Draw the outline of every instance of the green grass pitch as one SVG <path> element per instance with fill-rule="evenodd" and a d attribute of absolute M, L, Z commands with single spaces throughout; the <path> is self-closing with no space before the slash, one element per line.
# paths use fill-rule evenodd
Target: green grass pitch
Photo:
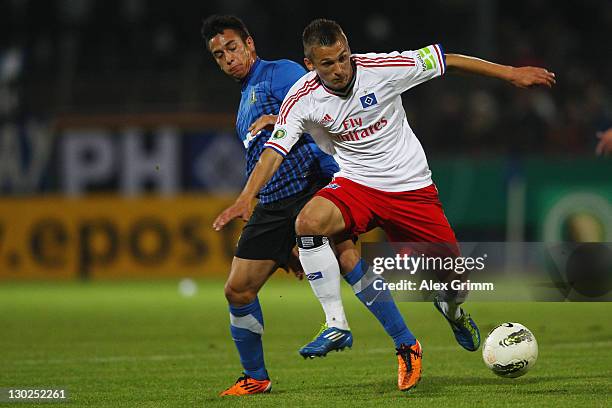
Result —
<path fill-rule="evenodd" d="M 179 296 L 176 282 L 56 283 L 0 283 L 0 387 L 67 387 L 70 401 L 37 406 L 114 407 L 303 406 L 357 406 L 461 407 L 610 406 L 612 387 L 612 303 L 471 303 L 467 308 L 486 334 L 494 325 L 506 321 L 520 321 L 533 331 L 539 343 L 539 360 L 531 372 L 519 379 L 501 379 L 489 372 L 482 361 L 481 352 L 469 353 L 459 348 L 444 320 L 429 303 L 400 303 L 400 309 L 424 348 L 424 377 L 417 388 L 407 393 L 396 390 L 396 359 L 391 341 L 345 285 L 344 301 L 355 338 L 353 349 L 316 360 L 302 360 L 296 350 L 316 333 L 322 318 L 322 313 L 306 282 L 274 278 L 264 288 L 260 295 L 266 325 L 264 343 L 267 366 L 273 381 L 273 393 L 243 398 L 219 398 L 217 394 L 232 383 L 241 372 L 237 355 L 229 334 L 227 309 L 220 280 L 198 281 L 198 294 L 189 298 Z M 2 406 L 36 406 L 32 404 L 0 404 Z"/>

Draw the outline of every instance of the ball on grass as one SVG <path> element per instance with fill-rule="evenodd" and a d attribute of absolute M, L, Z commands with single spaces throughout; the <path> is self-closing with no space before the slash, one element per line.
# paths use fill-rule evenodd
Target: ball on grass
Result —
<path fill-rule="evenodd" d="M 179 293 L 184 297 L 190 297 L 194 296 L 197 292 L 198 288 L 197 289 L 197 284 L 192 279 L 188 278 L 183 278 L 185 279 L 180 280 L 178 287 Z"/>

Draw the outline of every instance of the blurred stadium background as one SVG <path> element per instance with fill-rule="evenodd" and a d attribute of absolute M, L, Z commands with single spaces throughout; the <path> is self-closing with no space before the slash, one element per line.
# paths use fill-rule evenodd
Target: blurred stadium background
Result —
<path fill-rule="evenodd" d="M 211 220 L 244 184 L 244 152 L 233 131 L 240 88 L 220 72 L 204 48 L 199 33 L 201 18 L 213 13 L 234 13 L 244 18 L 264 59 L 289 58 L 301 62 L 300 31 L 310 19 L 323 15 L 337 19 L 344 27 L 356 52 L 413 48 L 434 42 L 442 43 L 447 51 L 475 55 L 508 64 L 545 66 L 558 74 L 555 89 L 520 91 L 498 81 L 451 75 L 406 93 L 404 103 L 409 119 L 426 150 L 447 214 L 461 241 L 508 241 L 575 240 L 611 241 L 612 160 L 595 157 L 596 132 L 612 125 L 611 85 L 612 55 L 607 39 L 612 33 L 612 4 L 608 1 L 555 2 L 545 1 L 437 0 L 425 3 L 384 1 L 370 2 L 298 2 L 287 8 L 284 2 L 114 0 L 0 0 L 0 279 L 53 279 L 184 276 L 202 277 L 226 273 L 239 225 L 221 235 L 210 231 Z"/>

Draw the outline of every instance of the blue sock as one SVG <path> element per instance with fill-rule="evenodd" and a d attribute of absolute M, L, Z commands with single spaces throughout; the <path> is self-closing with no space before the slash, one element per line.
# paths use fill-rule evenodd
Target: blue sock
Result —
<path fill-rule="evenodd" d="M 401 315 L 389 290 L 377 290 L 373 287 L 376 280 L 384 281 L 383 276 L 376 275 L 371 271 L 368 272 L 368 265 L 361 259 L 354 269 L 343 278 L 352 286 L 357 297 L 380 322 L 389 336 L 391 336 L 397 349 L 402 344 L 410 345 L 415 344 L 416 340 L 414 336 L 407 327 Z"/>
<path fill-rule="evenodd" d="M 232 336 L 239 353 L 241 363 L 244 369 L 244 373 L 258 380 L 268 379 L 268 374 L 265 367 L 263 349 L 261 337 L 263 333 L 263 314 L 257 297 L 252 303 L 241 307 L 229 306 L 230 314 L 230 328 Z"/>

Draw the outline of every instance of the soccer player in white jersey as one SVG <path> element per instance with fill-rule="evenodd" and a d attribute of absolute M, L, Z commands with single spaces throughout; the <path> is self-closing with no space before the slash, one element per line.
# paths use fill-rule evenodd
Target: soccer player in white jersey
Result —
<path fill-rule="evenodd" d="M 448 70 L 469 72 L 501 79 L 523 88 L 541 85 L 550 87 L 555 83 L 554 74 L 542 68 L 504 66 L 479 59 L 455 54 L 445 54 L 441 46 L 437 44 L 413 51 L 387 53 L 351 54 L 347 38 L 338 23 L 320 18 L 307 25 L 303 34 L 305 63 L 310 72 L 299 80 L 288 93 L 281 107 L 274 130 L 258 163 L 237 201 L 217 218 L 214 224 L 218 229 L 234 217 L 248 218 L 252 208 L 252 199 L 273 174 L 302 133 L 310 133 L 321 146 L 333 153 L 341 169 L 333 181 L 317 193 L 301 211 L 296 222 L 297 243 L 300 250 L 300 260 L 307 274 L 322 273 L 338 270 L 337 261 L 329 245 L 329 237 L 356 236 L 378 226 L 385 231 L 390 241 L 445 243 L 441 246 L 432 246 L 436 255 L 441 255 L 440 247 L 451 256 L 459 256 L 455 235 L 445 216 L 421 145 L 407 122 L 401 99 L 402 93 L 419 84 L 442 75 Z M 374 290 L 374 281 L 378 279 L 352 249 L 348 256 L 354 258 L 355 268 L 344 276 L 362 302 L 377 318 L 394 341 L 398 357 L 398 388 L 407 390 L 415 386 L 421 378 L 422 347 L 405 324 L 389 292 Z M 449 323 L 459 344 L 468 350 L 475 351 L 480 345 L 480 334 L 475 323 L 460 307 L 463 299 L 457 292 L 448 291 L 435 298 L 435 305 Z"/>

